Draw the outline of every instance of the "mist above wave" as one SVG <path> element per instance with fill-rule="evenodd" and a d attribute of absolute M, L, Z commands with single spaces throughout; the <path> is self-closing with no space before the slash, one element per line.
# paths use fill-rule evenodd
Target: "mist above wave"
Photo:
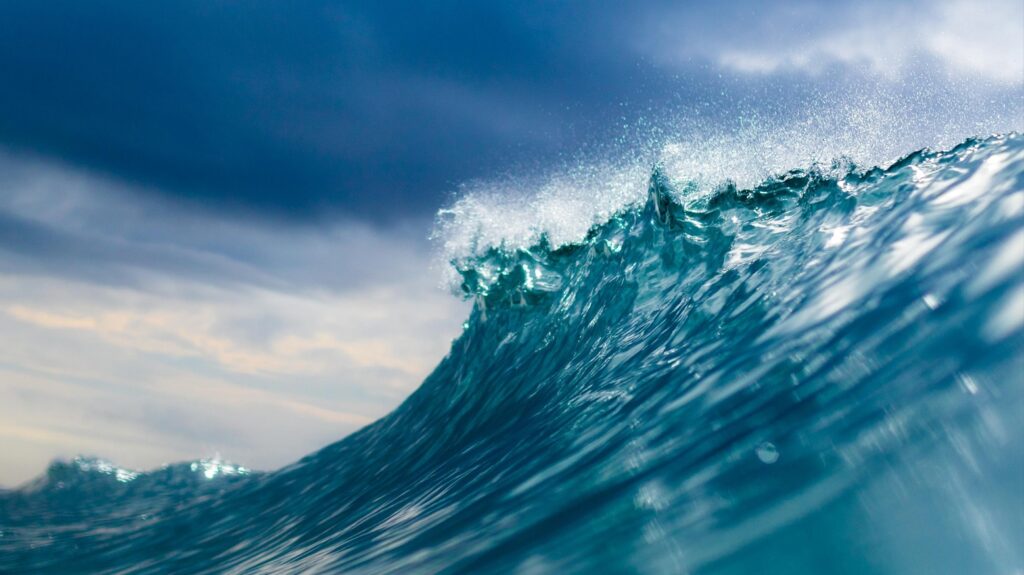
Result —
<path fill-rule="evenodd" d="M 672 182 L 676 202 L 702 198 L 726 186 L 749 189 L 792 170 L 800 168 L 837 175 L 856 170 L 888 166 L 910 150 L 950 148 L 969 137 L 1016 131 L 1024 125 L 1024 116 L 1018 108 L 998 102 L 970 103 L 953 97 L 943 100 L 939 94 L 918 94 L 913 99 L 896 92 L 871 91 L 858 95 L 829 95 L 795 115 L 746 104 L 728 122 L 684 115 L 666 127 L 638 135 L 626 144 L 629 152 L 595 160 L 580 159 L 560 164 L 545 174 L 464 183 L 454 201 L 437 213 L 432 235 L 444 264 L 445 283 L 453 288 L 458 282 L 457 264 L 493 249 L 512 251 L 543 243 L 554 248 L 581 241 L 593 227 L 647 199 L 649 181 L 654 170 Z"/>

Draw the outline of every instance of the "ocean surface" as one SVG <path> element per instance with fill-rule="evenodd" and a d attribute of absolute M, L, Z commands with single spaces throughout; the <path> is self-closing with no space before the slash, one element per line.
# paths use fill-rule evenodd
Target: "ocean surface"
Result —
<path fill-rule="evenodd" d="M 968 140 L 948 151 L 916 151 L 882 168 L 839 161 L 778 173 L 752 185 L 722 181 L 708 189 L 661 164 L 645 174 L 643 196 L 582 224 L 579 238 L 538 232 L 524 243 L 473 240 L 451 263 L 458 290 L 476 302 L 462 334 L 423 385 L 389 416 L 283 469 L 262 474 L 222 461 L 202 460 L 142 473 L 85 458 L 55 463 L 38 480 L 0 495 L 0 573 L 445 573 L 934 574 L 1013 575 L 1024 568 L 1024 137 L 1015 134 Z"/>

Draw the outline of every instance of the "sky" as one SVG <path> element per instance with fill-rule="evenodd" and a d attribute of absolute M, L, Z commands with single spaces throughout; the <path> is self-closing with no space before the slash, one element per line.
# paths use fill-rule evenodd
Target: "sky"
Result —
<path fill-rule="evenodd" d="M 92 454 L 135 469 L 215 455 L 263 470 L 282 466 L 384 415 L 410 393 L 447 351 L 469 309 L 443 286 L 446 239 L 429 240 L 439 208 L 462 205 L 474 234 L 482 220 L 548 217 L 560 205 L 609 205 L 614 177 L 595 182 L 596 175 L 668 158 L 684 172 L 743 172 L 755 156 L 763 173 L 818 154 L 870 149 L 869 158 L 884 158 L 927 145 L 951 145 L 970 135 L 1021 129 L 1024 76 L 1024 4 L 1018 0 L 915 2 L 637 2 L 629 4 L 549 2 L 243 2 L 208 0 L 166 3 L 11 0 L 0 4 L 0 346 L 0 486 L 15 486 L 42 472 L 53 458 Z M 534 198 L 532 211 L 490 212 L 492 204 L 465 199 L 518 194 Z"/>

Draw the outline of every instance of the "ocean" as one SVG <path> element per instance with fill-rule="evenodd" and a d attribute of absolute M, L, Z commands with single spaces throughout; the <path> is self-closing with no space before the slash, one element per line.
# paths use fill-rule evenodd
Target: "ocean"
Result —
<path fill-rule="evenodd" d="M 454 284 L 474 308 L 447 356 L 400 407 L 375 423 L 280 470 L 258 473 L 228 462 L 201 459 L 142 473 L 87 457 L 55 463 L 33 483 L 0 494 L 0 573 L 448 573 L 925 574 L 1011 575 L 1024 569 L 1024 135 L 1010 134 L 970 139 L 946 151 L 919 150 L 878 168 L 841 160 L 778 172 L 753 185 L 729 180 L 700 187 L 659 163 L 646 174 L 643 196 L 578 225 L 578 238 L 539 233 L 524 243 L 479 241 L 449 260 Z"/>

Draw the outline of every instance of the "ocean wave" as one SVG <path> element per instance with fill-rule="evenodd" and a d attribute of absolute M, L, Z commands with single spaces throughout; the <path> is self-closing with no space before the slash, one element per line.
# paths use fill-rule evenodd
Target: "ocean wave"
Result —
<path fill-rule="evenodd" d="M 388 573 L 1008 573 L 1024 564 L 1015 536 L 1023 529 L 1019 490 L 1024 440 L 1024 353 L 1024 137 L 1014 134 L 965 141 L 948 151 L 917 151 L 879 169 L 851 160 L 818 162 L 756 180 L 695 178 L 663 161 L 588 175 L 609 191 L 584 207 L 588 194 L 553 193 L 509 229 L 508 212 L 466 202 L 444 214 L 440 225 L 462 294 L 478 301 L 462 335 L 421 387 L 390 415 L 284 469 L 267 474 L 213 472 L 190 464 L 142 475 L 91 459 L 55 466 L 39 483 L 0 495 L 0 571 L 46 573 L 282 573 L 305 572 Z"/>

